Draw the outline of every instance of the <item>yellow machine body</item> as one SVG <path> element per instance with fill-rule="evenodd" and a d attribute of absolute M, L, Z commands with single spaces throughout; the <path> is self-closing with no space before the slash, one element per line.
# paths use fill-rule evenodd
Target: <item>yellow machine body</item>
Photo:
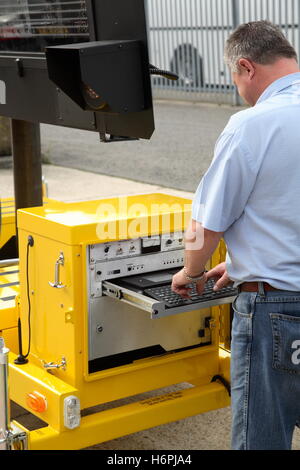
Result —
<path fill-rule="evenodd" d="M 89 288 L 89 279 L 94 279 L 93 270 L 98 268 L 89 257 L 95 246 L 110 247 L 119 242 L 159 236 L 185 231 L 191 217 L 191 200 L 161 194 L 143 195 L 59 205 L 50 205 L 18 211 L 18 225 L 20 264 L 20 299 L 0 311 L 0 331 L 4 331 L 12 351 L 10 359 L 10 398 L 48 424 L 37 431 L 28 432 L 28 444 L 30 449 L 78 449 L 154 426 L 212 410 L 228 406 L 230 401 L 226 388 L 219 382 L 211 383 L 213 378 L 220 375 L 229 381 L 229 315 L 229 306 L 220 305 L 205 309 L 205 316 L 210 319 L 206 334 L 211 335 L 209 344 L 188 347 L 134 360 L 122 365 L 90 370 L 91 332 L 89 306 L 94 295 L 102 303 L 102 297 Z M 202 311 L 182 313 L 173 317 L 150 319 L 148 307 L 142 301 L 136 306 L 128 295 L 124 312 L 134 319 L 149 317 L 149 325 L 177 322 L 180 326 L 192 316 L 203 315 Z M 171 393 L 119 406 L 112 402 L 181 383 L 187 383 L 191 386 Z M 65 424 L 65 400 L 68 396 L 80 399 L 81 422 L 71 430 Z M 16 324 L 19 314 L 22 326 L 23 354 L 30 346 L 29 363 L 21 366 L 13 363 L 17 353 Z M 114 320 L 114 310 L 119 308 L 119 300 L 105 297 L 107 329 Z M 27 398 L 34 392 L 43 398 L 45 406 L 41 411 L 33 410 Z M 208 268 L 224 260 L 225 249 L 223 242 L 212 259 Z M 134 333 L 123 326 L 118 336 L 120 344 L 126 336 Z M 92 414 L 90 408 L 109 403 L 113 406 Z M 9 339 L 9 328 L 13 330 L 15 339 Z M 138 329 L 136 335 L 143 335 Z"/>
<path fill-rule="evenodd" d="M 17 326 L 19 314 L 19 295 L 20 291 L 19 282 L 19 263 L 16 261 L 15 265 L 0 268 L 0 335 L 4 337 L 5 343 L 11 351 L 17 353 L 18 349 L 18 339 Z M 8 244 L 16 235 L 15 203 L 13 198 L 1 198 L 1 216 L 0 239 L 0 250 Z M 50 199 L 45 196 L 43 202 L 48 208 L 52 207 L 63 211 L 64 203 L 56 200 Z M 46 183 L 44 181 L 43 186 L 43 194 L 46 195 L 47 191 Z"/>

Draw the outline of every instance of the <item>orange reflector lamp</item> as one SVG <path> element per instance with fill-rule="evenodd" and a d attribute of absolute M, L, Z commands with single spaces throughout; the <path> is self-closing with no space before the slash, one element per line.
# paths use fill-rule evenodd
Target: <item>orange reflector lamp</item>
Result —
<path fill-rule="evenodd" d="M 45 397 L 41 394 L 39 392 L 33 391 L 35 392 L 28 393 L 26 399 L 27 406 L 36 412 L 41 413 L 45 412 L 47 409 L 47 402 L 46 397 Z"/>

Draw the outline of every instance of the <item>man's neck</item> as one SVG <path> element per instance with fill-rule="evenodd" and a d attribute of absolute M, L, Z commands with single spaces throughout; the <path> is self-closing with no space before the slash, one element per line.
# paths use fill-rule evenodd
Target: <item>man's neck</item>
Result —
<path fill-rule="evenodd" d="M 300 71 L 298 63 L 294 60 L 288 59 L 282 59 L 278 60 L 275 64 L 269 65 L 258 65 L 257 70 L 259 83 L 257 97 L 257 101 L 264 92 L 271 84 L 280 79 L 284 77 L 298 72 L 299 74 Z"/>

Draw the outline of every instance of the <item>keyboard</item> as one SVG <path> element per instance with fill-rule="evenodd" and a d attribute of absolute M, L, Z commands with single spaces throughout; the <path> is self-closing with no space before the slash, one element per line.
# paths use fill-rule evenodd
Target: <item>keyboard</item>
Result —
<path fill-rule="evenodd" d="M 205 286 L 205 289 L 202 295 L 199 295 L 196 289 L 196 285 L 194 284 L 190 285 L 191 290 L 189 299 L 185 299 L 171 290 L 171 285 L 167 285 L 144 289 L 144 294 L 156 300 L 164 302 L 166 307 L 171 308 L 178 307 L 195 303 L 203 302 L 207 302 L 222 298 L 237 296 L 238 294 L 238 289 L 228 286 L 216 292 L 213 290 L 215 283 L 213 279 L 210 279 Z"/>

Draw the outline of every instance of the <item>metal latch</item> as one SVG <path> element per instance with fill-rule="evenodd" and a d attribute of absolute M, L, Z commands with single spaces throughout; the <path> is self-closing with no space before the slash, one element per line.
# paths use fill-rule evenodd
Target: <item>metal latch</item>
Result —
<path fill-rule="evenodd" d="M 60 368 L 64 371 L 66 370 L 67 366 L 67 362 L 65 357 L 62 357 L 62 359 L 60 363 L 56 363 L 52 362 L 47 363 L 46 361 L 42 360 L 43 367 L 48 370 L 53 369 L 60 369 Z"/>
<path fill-rule="evenodd" d="M 64 256 L 63 252 L 60 252 L 59 258 L 57 260 L 55 264 L 55 279 L 54 283 L 50 282 L 49 283 L 49 284 L 51 287 L 61 289 L 67 287 L 61 283 L 60 278 L 60 266 L 64 266 Z"/>
<path fill-rule="evenodd" d="M 0 432 L 0 436 L 1 434 L 2 438 L 0 438 L 0 445 L 5 445 L 7 451 L 8 450 L 27 450 L 28 448 L 28 437 L 26 432 L 18 428 L 14 425 L 13 424 L 10 430 L 8 430 Z"/>

